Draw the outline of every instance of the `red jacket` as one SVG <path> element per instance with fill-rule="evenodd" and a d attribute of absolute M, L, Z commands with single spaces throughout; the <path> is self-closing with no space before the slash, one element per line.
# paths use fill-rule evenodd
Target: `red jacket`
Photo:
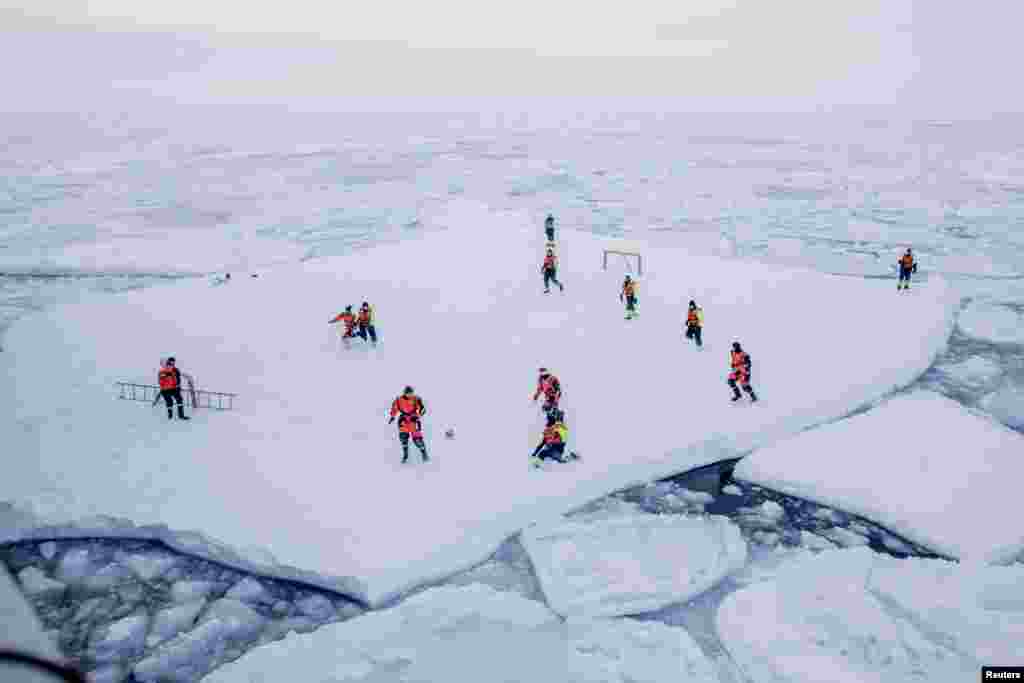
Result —
<path fill-rule="evenodd" d="M 749 356 L 746 352 L 740 351 L 731 351 L 731 366 L 733 371 L 730 375 L 730 379 L 743 381 L 749 379 L 750 373 L 751 361 Z"/>
<path fill-rule="evenodd" d="M 180 385 L 180 375 L 179 371 L 176 367 L 162 366 L 158 372 L 158 376 L 159 386 L 161 390 L 170 390 L 177 389 Z"/>
<path fill-rule="evenodd" d="M 421 430 L 420 416 L 425 415 L 425 406 L 421 398 L 415 395 L 405 395 L 403 394 L 394 400 L 391 407 L 390 414 L 392 418 L 399 416 L 399 430 L 411 434 L 419 434 Z"/>
<path fill-rule="evenodd" d="M 560 397 L 561 393 L 559 380 L 553 374 L 549 374 L 539 377 L 538 384 L 533 399 L 535 400 L 543 393 L 548 401 L 557 401 Z"/>
<path fill-rule="evenodd" d="M 344 324 L 346 332 L 350 333 L 354 326 L 356 318 L 352 313 L 347 312 L 343 312 L 328 322 L 333 323 L 340 321 Z"/>

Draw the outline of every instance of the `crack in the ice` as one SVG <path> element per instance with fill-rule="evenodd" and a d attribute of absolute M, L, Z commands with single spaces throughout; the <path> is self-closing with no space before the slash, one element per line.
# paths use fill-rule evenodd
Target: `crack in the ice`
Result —
<path fill-rule="evenodd" d="M 933 644 L 943 649 L 951 652 L 980 669 L 983 663 L 977 659 L 973 654 L 963 649 L 958 643 L 955 637 L 932 626 L 914 612 L 902 606 L 894 599 L 871 586 L 871 577 L 874 570 L 870 569 L 867 573 L 863 587 L 866 593 L 874 597 L 889 616 L 895 620 L 902 620 L 909 624 Z"/>

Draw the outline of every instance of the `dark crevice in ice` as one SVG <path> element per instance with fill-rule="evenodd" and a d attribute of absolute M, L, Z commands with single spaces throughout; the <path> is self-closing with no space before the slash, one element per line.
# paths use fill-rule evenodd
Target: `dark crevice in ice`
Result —
<path fill-rule="evenodd" d="M 44 626 L 71 664 L 101 680 L 195 681 L 254 647 L 282 638 L 291 631 L 306 633 L 327 624 L 346 620 L 365 612 L 364 607 L 336 593 L 290 581 L 258 577 L 213 562 L 175 552 L 159 542 L 116 539 L 73 539 L 54 541 L 24 541 L 0 546 L 0 560 L 17 579 Z"/>

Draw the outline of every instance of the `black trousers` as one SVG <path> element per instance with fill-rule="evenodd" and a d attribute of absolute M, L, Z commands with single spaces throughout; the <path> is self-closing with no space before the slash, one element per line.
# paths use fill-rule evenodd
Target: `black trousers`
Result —
<path fill-rule="evenodd" d="M 183 399 L 180 387 L 173 389 L 167 389 L 161 390 L 161 395 L 163 398 L 169 411 L 173 408 L 175 401 L 178 406 L 183 406 Z"/>
<path fill-rule="evenodd" d="M 183 403 L 183 399 L 180 387 L 177 388 L 161 390 L 161 395 L 166 403 L 168 418 L 173 418 L 173 408 L 175 401 L 177 404 L 177 411 L 180 418 L 185 419 Z"/>
<path fill-rule="evenodd" d="M 533 456 L 542 460 L 548 458 L 560 461 L 564 460 L 565 443 L 557 443 L 555 444 L 543 444 L 534 451 Z"/>
<path fill-rule="evenodd" d="M 564 290 L 564 286 L 557 280 L 556 275 L 556 269 L 544 269 L 543 273 L 544 279 L 544 285 L 545 289 L 549 289 L 549 283 L 553 282 L 558 285 L 561 290 Z"/>
<path fill-rule="evenodd" d="M 559 404 L 559 397 L 552 397 L 545 395 L 543 404 L 542 408 L 545 414 L 548 415 L 558 410 Z"/>
<path fill-rule="evenodd" d="M 687 339 L 694 339 L 698 347 L 702 346 L 702 340 L 701 336 L 702 332 L 702 328 L 698 325 L 687 325 L 686 336 Z"/>
<path fill-rule="evenodd" d="M 911 268 L 900 267 L 899 277 L 899 281 L 905 281 L 909 282 L 911 278 L 912 270 Z"/>
<path fill-rule="evenodd" d="M 555 241 L 555 232 L 554 227 L 545 227 L 545 231 L 547 240 L 551 242 Z"/>
<path fill-rule="evenodd" d="M 635 295 L 627 295 L 625 298 L 626 311 L 634 311 L 636 306 L 636 299 Z"/>
<path fill-rule="evenodd" d="M 355 334 L 365 341 L 368 333 L 370 340 L 375 344 L 377 340 L 375 326 L 371 324 L 358 324 Z"/>
<path fill-rule="evenodd" d="M 408 458 L 408 452 L 410 436 L 408 432 L 399 431 L 399 438 L 403 452 L 403 461 Z M 421 452 L 423 460 L 428 460 L 424 439 L 420 436 L 413 436 L 412 441 Z"/>

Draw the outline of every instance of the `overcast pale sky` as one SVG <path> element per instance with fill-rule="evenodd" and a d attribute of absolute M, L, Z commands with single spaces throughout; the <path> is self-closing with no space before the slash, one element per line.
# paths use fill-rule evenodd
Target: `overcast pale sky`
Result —
<path fill-rule="evenodd" d="M 225 0 L 21 0 L 0 0 L 0 57 L 5 67 L 3 107 L 25 110 L 73 108 L 75 103 L 156 95 L 182 101 L 338 101 L 356 96 L 658 96 L 683 98 L 698 108 L 779 109 L 854 104 L 979 111 L 1021 110 L 1013 76 L 1021 53 L 1016 35 L 1024 15 L 1020 2 L 929 0 L 718 0 L 595 2 L 547 0 L 392 2 L 333 2 L 301 0 L 273 3 Z"/>

